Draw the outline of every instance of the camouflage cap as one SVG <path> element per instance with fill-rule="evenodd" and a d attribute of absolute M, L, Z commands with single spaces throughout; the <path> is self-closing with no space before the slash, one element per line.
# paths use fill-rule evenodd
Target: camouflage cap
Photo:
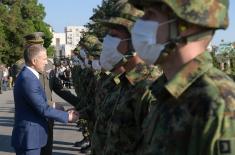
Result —
<path fill-rule="evenodd" d="M 97 22 L 101 23 L 102 24 L 107 27 L 116 25 L 125 27 L 126 28 L 130 31 L 134 23 L 139 17 L 143 16 L 144 12 L 134 7 L 132 4 L 128 3 L 128 0 L 120 0 L 116 5 L 113 15 L 108 19 L 98 20 Z"/>
<path fill-rule="evenodd" d="M 210 28 L 220 29 L 226 29 L 228 25 L 228 7 L 229 3 L 228 0 L 139 0 L 141 1 L 141 5 L 148 5 L 148 6 L 154 3 L 164 3 L 170 7 L 179 18 L 190 23 Z"/>
<path fill-rule="evenodd" d="M 29 34 L 25 36 L 24 37 L 26 41 L 27 46 L 28 45 L 37 44 L 43 44 L 44 43 L 44 39 L 42 38 L 44 35 L 44 33 L 42 32 L 35 32 L 30 34 Z"/>
<path fill-rule="evenodd" d="M 87 50 L 89 55 L 95 56 L 99 56 L 101 52 L 102 46 L 102 44 L 96 36 L 92 35 L 86 35 L 79 41 L 79 45 L 83 47 Z"/>

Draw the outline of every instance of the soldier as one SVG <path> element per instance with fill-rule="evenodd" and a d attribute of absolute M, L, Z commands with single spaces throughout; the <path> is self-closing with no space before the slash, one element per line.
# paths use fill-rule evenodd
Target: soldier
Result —
<path fill-rule="evenodd" d="M 148 107 L 154 99 L 148 88 L 150 84 L 157 76 L 151 73 L 155 73 L 155 68 L 145 65 L 141 59 L 136 54 L 132 47 L 130 31 L 135 19 L 143 15 L 143 12 L 135 8 L 124 0 L 117 3 L 116 6 L 117 11 L 113 16 L 106 20 L 102 20 L 99 22 L 108 28 L 108 33 L 104 39 L 103 46 L 103 50 L 101 54 L 101 66 L 109 70 L 114 66 L 119 65 L 124 67 L 125 71 L 120 77 L 120 88 L 117 94 L 118 94 L 113 103 L 106 104 L 102 103 L 101 114 L 99 118 L 99 122 L 96 122 L 98 132 L 105 133 L 104 131 L 100 131 L 98 127 L 106 121 L 106 139 L 102 139 L 105 141 L 103 148 L 95 148 L 96 154 L 114 155 L 119 154 L 135 154 L 135 147 L 140 138 L 142 121 L 148 112 Z"/>
<path fill-rule="evenodd" d="M 81 56 L 80 60 L 83 60 L 82 64 L 84 64 L 84 68 L 79 67 L 81 66 L 76 66 L 74 71 L 74 75 L 73 76 L 78 94 L 80 97 L 80 101 L 76 107 L 79 111 L 81 120 L 80 121 L 84 129 L 82 133 L 83 133 L 84 139 L 80 142 L 75 143 L 75 146 L 81 147 L 80 152 L 84 153 L 89 151 L 90 143 L 90 136 L 92 135 L 93 129 L 94 124 L 96 119 L 95 114 L 95 107 L 96 109 L 95 99 L 96 91 L 95 93 L 96 84 L 99 78 L 99 74 L 100 72 L 97 68 L 97 57 L 99 57 L 99 55 L 101 48 L 101 44 L 97 37 L 93 35 L 86 35 L 80 40 L 79 44 L 82 48 L 84 50 L 80 51 L 80 56 Z M 93 61 L 95 61 L 96 65 L 92 64 Z M 91 67 L 96 67 L 94 68 Z"/>
<path fill-rule="evenodd" d="M 92 148 L 92 154 L 102 154 L 104 149 L 106 139 L 107 135 L 107 123 L 109 119 L 112 114 L 112 111 L 116 100 L 119 98 L 121 90 L 120 75 L 122 75 L 125 71 L 124 67 L 121 65 L 117 64 L 112 66 L 111 64 L 103 64 L 102 68 L 102 72 L 101 72 L 99 81 L 97 82 L 96 89 L 96 94 L 95 98 L 96 106 L 95 113 L 96 111 L 96 120 L 92 136 L 91 144 Z M 108 72 L 108 70 L 113 72 L 112 73 Z"/>
<path fill-rule="evenodd" d="M 217 69 L 213 66 L 212 59 L 206 48 L 213 37 L 214 33 L 217 29 L 225 29 L 228 25 L 228 0 L 214 0 L 210 1 L 204 0 L 199 1 L 187 0 L 141 0 L 137 3 L 145 9 L 145 15 L 136 22 L 132 30 L 132 39 L 134 47 L 143 60 L 147 63 L 151 64 L 160 65 L 164 73 L 152 86 L 152 92 L 157 98 L 157 103 L 148 115 L 143 126 L 143 138 L 138 148 L 138 154 L 145 155 L 225 155 L 235 155 L 234 144 L 234 128 L 235 122 L 234 118 L 235 106 L 235 84 L 226 74 Z"/>
<path fill-rule="evenodd" d="M 52 66 L 49 67 L 47 64 L 45 71 L 46 69 L 46 72 L 40 75 L 39 79 L 46 93 L 49 105 L 52 106 L 56 107 L 60 109 L 62 109 L 64 108 L 59 105 L 55 105 L 57 104 L 53 102 L 52 95 L 52 90 L 58 95 L 64 99 L 72 105 L 76 105 L 75 104 L 78 100 L 76 96 L 73 95 L 70 91 L 63 89 L 62 90 L 63 86 L 60 84 L 59 79 L 54 76 L 50 76 L 49 78 L 49 74 L 48 71 L 52 69 Z M 53 128 L 54 122 L 50 120 L 49 119 L 48 126 L 49 126 L 48 131 L 48 138 L 47 145 L 41 149 L 41 155 L 52 155 L 53 143 Z M 35 44 L 43 44 L 44 42 L 43 38 L 42 38 L 44 34 L 41 32 L 35 32 L 31 34 L 25 36 L 26 44 L 26 46 L 29 46 Z M 23 68 L 24 64 L 24 62 L 22 58 L 21 60 L 17 61 L 16 65 L 17 71 L 15 71 L 19 73 L 19 71 Z"/>

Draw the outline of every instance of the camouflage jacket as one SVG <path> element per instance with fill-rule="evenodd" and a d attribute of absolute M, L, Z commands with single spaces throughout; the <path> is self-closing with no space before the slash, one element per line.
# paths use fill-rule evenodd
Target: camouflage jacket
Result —
<path fill-rule="evenodd" d="M 96 88 L 95 90 L 98 81 L 100 77 L 99 74 L 101 73 L 88 68 L 87 67 L 84 71 L 83 80 L 82 84 L 83 86 L 84 95 L 82 96 L 81 97 L 80 102 L 84 103 L 82 104 L 87 106 L 83 107 L 82 108 L 79 112 L 80 112 L 80 116 L 86 119 L 92 120 L 94 123 L 96 118 L 95 114 L 96 102 L 95 104 Z"/>
<path fill-rule="evenodd" d="M 96 81 L 98 77 L 98 74 L 95 74 L 92 69 L 86 68 L 83 69 L 79 66 L 75 66 L 72 70 L 72 77 L 75 89 L 75 91 L 79 99 L 75 107 L 76 107 L 77 110 L 80 110 L 87 107 L 90 103 L 93 103 L 94 95 L 94 90 L 93 92 L 95 85 Z"/>
<path fill-rule="evenodd" d="M 152 95 L 149 88 L 150 84 L 157 78 L 156 71 L 154 67 L 150 67 L 144 64 L 138 64 L 131 72 L 126 73 L 124 81 L 128 88 L 121 97 L 117 105 L 116 105 L 109 123 L 108 130 L 108 135 L 104 152 L 105 155 L 128 154 L 135 154 L 136 145 L 140 139 L 141 135 L 142 127 L 141 129 L 142 122 L 146 115 L 147 115 L 149 106 L 155 99 Z"/>
<path fill-rule="evenodd" d="M 101 153 L 104 148 L 105 142 L 107 135 L 107 123 L 109 120 L 113 112 L 113 109 L 115 105 L 119 99 L 121 94 L 123 90 L 121 85 L 123 84 L 119 82 L 122 75 L 109 75 L 109 78 L 108 78 L 102 82 L 101 91 L 106 92 L 107 92 L 106 96 L 105 96 L 103 101 L 101 104 L 97 105 L 96 114 L 97 114 L 97 118 L 92 138 L 92 150 L 93 154 L 103 154 Z"/>
<path fill-rule="evenodd" d="M 82 76 L 80 76 L 82 73 L 83 69 L 79 66 L 74 66 L 71 71 L 72 73 L 72 78 L 76 94 L 77 94 L 78 98 L 80 98 L 80 91 L 79 93 L 80 89 L 80 82 L 81 78 L 80 77 Z"/>
<path fill-rule="evenodd" d="M 76 108 L 79 112 L 79 118 L 82 119 L 87 120 L 87 128 L 89 132 L 89 134 L 92 134 L 93 132 L 94 126 L 96 119 L 95 111 L 96 107 L 95 100 L 96 93 L 94 88 L 96 87 L 97 82 L 99 78 L 99 74 L 100 72 L 95 71 L 90 68 L 85 68 L 83 69 L 78 66 L 76 66 L 72 71 L 72 76 L 74 80 L 74 82 L 75 90 L 78 96 L 78 100 L 75 106 Z"/>
<path fill-rule="evenodd" d="M 152 92 L 157 98 L 157 103 L 151 111 L 143 124 L 143 133 L 142 142 L 140 148 L 137 152 L 142 155 L 223 155 L 230 155 L 235 154 L 235 94 L 235 84 L 231 79 L 212 65 L 212 60 L 209 53 L 205 52 L 183 66 L 179 72 L 169 81 L 163 76 L 158 79 L 152 86 Z"/>
<path fill-rule="evenodd" d="M 84 106 L 79 109 L 80 116 L 81 118 L 89 120 L 90 124 L 91 122 L 93 127 L 96 120 L 96 115 L 95 111 L 96 107 L 96 103 L 95 99 L 96 95 L 96 88 L 95 90 L 98 81 L 100 77 L 100 72 L 97 72 L 91 69 L 87 68 L 84 71 L 82 82 L 83 87 L 83 91 L 82 95 L 80 99 L 80 103 Z"/>
<path fill-rule="evenodd" d="M 102 103 L 109 92 L 110 91 L 115 87 L 116 83 L 112 80 L 109 80 L 113 78 L 113 76 L 110 72 L 110 75 L 109 73 L 101 72 L 98 80 L 96 84 L 95 91 L 96 92 L 95 95 L 95 102 L 96 106 L 95 110 L 96 118 L 99 114 L 99 108 L 102 107 Z"/>

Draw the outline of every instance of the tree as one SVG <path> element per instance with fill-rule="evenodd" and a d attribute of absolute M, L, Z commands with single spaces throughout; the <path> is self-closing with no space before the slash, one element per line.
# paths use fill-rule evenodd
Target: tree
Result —
<path fill-rule="evenodd" d="M 38 31 L 44 32 L 45 36 L 45 47 L 48 48 L 51 42 L 52 36 L 51 32 L 49 30 L 49 25 L 43 22 L 45 15 L 44 7 L 40 4 L 39 5 L 37 0 L 3 0 L 0 4 L 0 15 L 1 13 L 0 20 L 0 60 L 4 63 L 10 65 L 14 63 L 23 56 L 23 50 L 25 43 L 24 37 L 25 35 L 33 32 Z"/>
<path fill-rule="evenodd" d="M 7 12 L 7 7 L 1 4 L 0 5 L 0 15 L 1 13 L 0 20 L 0 63 L 2 63 L 2 58 L 4 55 L 3 53 L 9 49 L 9 47 L 6 37 L 7 39 L 6 32 L 5 34 L 6 30 Z"/>
<path fill-rule="evenodd" d="M 49 46 L 47 49 L 47 54 L 49 58 L 53 58 L 55 53 L 55 51 L 56 51 L 54 46 Z"/>
<path fill-rule="evenodd" d="M 103 0 L 101 6 L 98 5 L 97 8 L 93 9 L 93 14 L 90 18 L 91 21 L 86 25 L 84 26 L 89 30 L 85 32 L 82 33 L 86 33 L 83 35 L 90 34 L 97 36 L 101 41 L 102 39 L 100 38 L 103 38 L 106 32 L 106 28 L 104 26 L 100 25 L 97 21 L 107 19 L 111 16 L 113 16 L 113 14 L 115 11 L 115 4 L 119 1 L 117 0 Z"/>

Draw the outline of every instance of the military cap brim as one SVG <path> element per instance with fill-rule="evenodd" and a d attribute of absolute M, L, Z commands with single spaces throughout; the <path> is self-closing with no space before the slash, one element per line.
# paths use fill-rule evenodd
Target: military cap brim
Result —
<path fill-rule="evenodd" d="M 127 19 L 119 17 L 113 17 L 108 20 L 96 20 L 97 23 L 99 23 L 104 26 L 110 28 L 117 26 L 122 26 L 126 28 L 130 31 L 133 25 L 134 21 L 131 21 Z"/>
<path fill-rule="evenodd" d="M 35 32 L 30 34 L 29 34 L 25 36 L 24 37 L 28 45 L 29 44 L 43 44 L 44 42 L 44 38 L 43 40 L 44 34 L 43 32 Z"/>

